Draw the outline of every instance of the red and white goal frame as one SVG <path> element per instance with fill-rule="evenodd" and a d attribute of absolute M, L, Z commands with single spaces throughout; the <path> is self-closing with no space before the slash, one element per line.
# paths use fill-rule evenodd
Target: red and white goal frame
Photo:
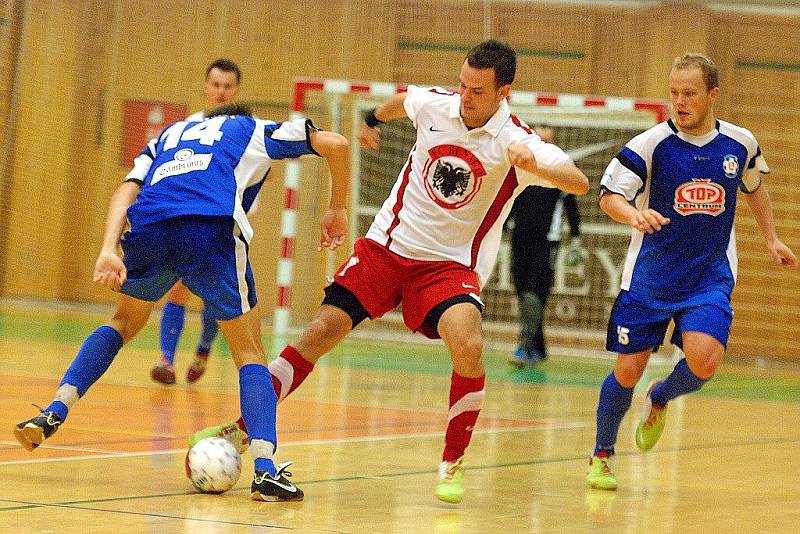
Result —
<path fill-rule="evenodd" d="M 287 162 L 284 183 L 284 202 L 281 220 L 281 251 L 278 263 L 276 279 L 278 289 L 273 321 L 273 353 L 277 354 L 285 344 L 291 316 L 291 291 L 293 282 L 295 241 L 296 235 L 298 196 L 301 168 L 299 159 Z M 645 111 L 653 114 L 659 123 L 668 117 L 668 108 L 665 101 L 624 97 L 545 93 L 513 90 L 508 98 L 511 106 L 533 106 L 557 108 L 565 111 L 598 110 L 628 112 Z M 382 99 L 407 90 L 407 85 L 388 82 L 368 82 L 331 79 L 302 78 L 295 81 L 293 89 L 291 119 L 302 118 L 305 114 L 308 98 L 311 93 L 319 93 L 340 98 L 346 95 L 361 95 Z M 330 125 L 324 125 L 328 130 L 341 131 L 340 116 Z M 358 167 L 353 164 L 353 173 L 357 175 Z"/>

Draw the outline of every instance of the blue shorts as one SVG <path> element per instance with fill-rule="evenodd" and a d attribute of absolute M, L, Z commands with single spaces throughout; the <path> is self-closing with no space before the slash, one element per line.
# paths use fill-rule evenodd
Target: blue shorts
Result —
<path fill-rule="evenodd" d="M 121 243 L 124 255 L 123 260 L 127 270 L 127 280 L 121 289 L 122 293 L 138 299 L 153 302 L 159 300 L 178 280 L 182 280 L 189 290 L 202 299 L 209 316 L 218 320 L 228 320 L 241 316 L 255 306 L 257 301 L 253 276 L 248 257 L 248 245 L 239 234 L 231 217 L 214 217 L 187 216 L 169 219 L 133 229 L 125 234 Z"/>
<path fill-rule="evenodd" d="M 671 340 L 674 345 L 682 348 L 682 332 L 701 332 L 713 337 L 726 347 L 733 316 L 729 295 L 726 291 L 715 288 L 679 302 L 650 301 L 646 303 L 632 295 L 629 291 L 622 290 L 615 301 L 609 320 L 606 347 L 610 351 L 624 354 L 637 353 L 650 349 L 657 350 L 662 343 L 670 320 L 674 320 L 675 326 Z"/>

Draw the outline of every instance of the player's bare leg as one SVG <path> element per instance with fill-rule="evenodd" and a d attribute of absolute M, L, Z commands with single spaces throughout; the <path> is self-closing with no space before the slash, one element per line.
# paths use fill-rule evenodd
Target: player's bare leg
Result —
<path fill-rule="evenodd" d="M 473 304 L 461 302 L 452 306 L 443 313 L 439 322 L 438 331 L 450 352 L 453 364 L 449 402 L 448 423 L 445 438 L 445 446 L 439 470 L 439 480 L 434 494 L 442 501 L 458 504 L 464 497 L 464 476 L 463 455 L 469 443 L 484 400 L 485 372 L 482 360 L 483 343 L 480 312 Z"/>
<path fill-rule="evenodd" d="M 707 334 L 699 332 L 683 332 L 682 339 L 684 352 L 689 369 L 701 380 L 709 380 L 715 373 L 724 356 L 725 350 L 721 343 L 713 337 Z"/>
<path fill-rule="evenodd" d="M 323 304 L 314 318 L 301 335 L 293 344 L 296 350 L 307 360 L 312 363 L 316 363 L 322 356 L 331 350 L 343 340 L 352 329 L 352 321 L 348 314 L 339 308 L 331 305 Z"/>

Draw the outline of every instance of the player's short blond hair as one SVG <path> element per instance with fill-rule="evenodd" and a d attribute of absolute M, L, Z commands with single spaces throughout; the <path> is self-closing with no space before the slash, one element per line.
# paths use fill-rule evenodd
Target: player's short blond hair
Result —
<path fill-rule="evenodd" d="M 709 58 L 703 54 L 690 52 L 675 58 L 672 64 L 671 70 L 691 68 L 700 68 L 704 81 L 708 91 L 719 86 L 719 70 L 715 63 Z"/>

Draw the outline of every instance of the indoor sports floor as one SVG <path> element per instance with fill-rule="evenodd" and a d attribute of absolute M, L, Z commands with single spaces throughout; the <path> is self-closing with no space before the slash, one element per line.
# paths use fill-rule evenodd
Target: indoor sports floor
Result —
<path fill-rule="evenodd" d="M 158 356 L 156 318 L 118 357 L 106 376 L 74 407 L 65 425 L 41 447 L 30 454 L 15 442 L 11 426 L 36 414 L 31 402 L 46 406 L 82 339 L 104 319 L 99 313 L 49 309 L 0 304 L 0 532 L 325 532 L 413 533 L 576 532 L 799 532 L 800 524 L 800 371 L 725 365 L 701 393 L 671 403 L 664 436 L 654 450 L 644 455 L 633 446 L 632 431 L 641 401 L 641 390 L 621 428 L 616 467 L 620 487 L 616 493 L 589 489 L 583 479 L 594 436 L 594 415 L 599 386 L 611 367 L 611 360 L 554 358 L 536 369 L 513 370 L 499 352 L 486 351 L 487 397 L 466 460 L 466 495 L 460 506 L 441 503 L 432 496 L 446 421 L 450 367 L 442 346 L 351 339 L 323 359 L 305 384 L 279 406 L 277 461 L 294 460 L 292 481 L 305 491 L 305 501 L 297 503 L 256 503 L 248 498 L 253 462 L 245 453 L 242 477 L 236 487 L 223 495 L 196 494 L 182 471 L 188 433 L 233 418 L 239 413 L 237 375 L 223 348 L 214 352 L 206 375 L 196 385 L 187 386 L 183 377 L 197 333 L 197 317 L 189 317 L 177 360 L 178 384 L 168 388 L 151 382 L 148 371 Z M 668 372 L 668 366 L 652 364 L 644 381 Z"/>

